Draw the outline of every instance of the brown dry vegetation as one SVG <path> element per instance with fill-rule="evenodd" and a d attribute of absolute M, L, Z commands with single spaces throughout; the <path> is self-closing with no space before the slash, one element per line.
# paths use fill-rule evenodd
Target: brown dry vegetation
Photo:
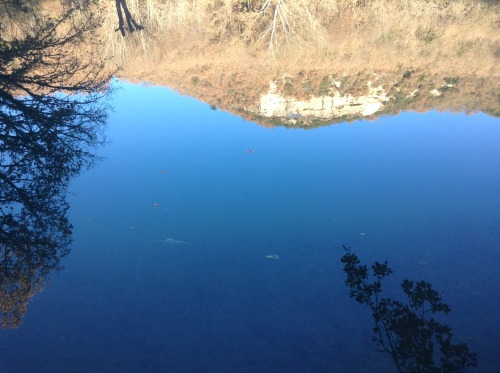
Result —
<path fill-rule="evenodd" d="M 105 18 L 102 32 L 105 40 L 102 52 L 121 67 L 120 76 L 132 81 L 166 85 L 218 107 L 243 115 L 250 115 L 248 110 L 269 87 L 269 81 L 283 82 L 279 93 L 302 98 L 318 94 L 324 77 L 342 76 L 351 82 L 347 93 L 353 95 L 366 91 L 366 83 L 371 75 L 383 76 L 385 90 L 391 94 L 391 102 L 384 111 L 396 113 L 401 110 L 480 110 L 498 116 L 500 111 L 499 83 L 500 79 L 500 3 L 475 0 L 175 0 L 128 0 L 129 8 L 137 21 L 145 27 L 145 31 L 128 34 L 124 39 L 117 31 L 117 19 L 114 2 L 102 0 Z M 457 82 L 453 89 L 443 91 L 440 97 L 424 94 L 408 99 L 408 95 L 416 89 L 422 93 L 442 86 L 449 78 Z M 401 78 L 406 71 L 412 71 L 411 78 Z M 298 89 L 305 84 L 308 80 L 309 89 Z"/>

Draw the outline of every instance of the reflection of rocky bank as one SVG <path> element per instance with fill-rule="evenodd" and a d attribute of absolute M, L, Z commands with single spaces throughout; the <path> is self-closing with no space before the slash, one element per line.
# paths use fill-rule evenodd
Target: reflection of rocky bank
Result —
<path fill-rule="evenodd" d="M 261 94 L 260 98 L 252 105 L 247 105 L 239 112 L 262 124 L 296 127 L 308 127 L 364 119 L 373 119 L 382 114 L 397 114 L 401 111 L 427 111 L 431 110 L 472 112 L 479 111 L 498 116 L 500 111 L 497 91 L 498 79 L 485 80 L 473 77 L 452 77 L 431 75 L 407 70 L 396 74 L 359 74 L 348 76 L 325 75 L 315 81 L 309 77 L 295 79 L 289 76 L 271 82 L 269 90 Z"/>
<path fill-rule="evenodd" d="M 368 91 L 366 95 L 354 96 L 350 94 L 343 94 L 337 90 L 327 95 L 317 96 L 313 96 L 303 100 L 285 96 L 277 92 L 277 86 L 273 81 L 270 85 L 269 92 L 261 96 L 257 110 L 247 110 L 260 116 L 270 118 L 277 117 L 286 120 L 289 124 L 296 125 L 302 118 L 307 117 L 314 118 L 320 120 L 327 120 L 335 118 L 352 117 L 363 117 L 371 115 L 381 110 L 389 99 L 383 87 L 379 86 L 373 87 L 371 82 L 367 83 Z M 333 87 L 340 88 L 342 83 L 333 79 Z"/>
<path fill-rule="evenodd" d="M 382 72 L 334 73 L 324 69 L 289 71 L 285 73 L 266 73 L 265 69 L 255 66 L 251 69 L 235 71 L 215 65 L 205 65 L 189 69 L 188 73 L 191 79 L 186 79 L 184 74 L 172 74 L 171 76 L 152 80 L 157 84 L 164 84 L 207 103 L 212 107 L 227 111 L 265 126 L 279 126 L 311 128 L 317 126 L 367 119 L 372 120 L 382 115 L 396 115 L 402 111 L 426 112 L 432 110 L 458 112 L 481 112 L 495 116 L 500 116 L 500 95 L 498 90 L 500 79 L 495 76 L 490 77 L 464 76 L 432 73 L 428 71 L 413 69 L 401 69 L 395 72 Z"/>

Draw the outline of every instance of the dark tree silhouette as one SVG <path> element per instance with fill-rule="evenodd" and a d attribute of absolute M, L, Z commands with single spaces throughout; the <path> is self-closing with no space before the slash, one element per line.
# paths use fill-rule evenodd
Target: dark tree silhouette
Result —
<path fill-rule="evenodd" d="M 19 16 L 14 9 L 0 13 L 0 139 L 0 311 L 2 327 L 16 327 L 20 325 L 30 298 L 40 291 L 49 272 L 59 267 L 60 259 L 68 254 L 72 228 L 67 218 L 66 190 L 70 179 L 97 160 L 92 151 L 95 147 L 104 142 L 103 131 L 107 118 L 108 103 L 104 100 L 109 91 L 111 72 L 106 72 L 102 59 L 90 52 L 96 42 L 93 35 L 100 22 L 95 14 L 74 9 L 64 11 L 58 18 L 43 18 L 31 7 L 27 15 Z"/>
<path fill-rule="evenodd" d="M 350 247 L 343 246 L 346 252 L 341 260 L 344 265 L 344 270 L 347 275 L 345 283 L 350 289 L 349 295 L 359 303 L 370 307 L 375 324 L 373 339 L 379 347 L 381 351 L 389 354 L 397 367 L 398 372 L 461 372 L 477 365 L 477 355 L 471 352 L 465 343 L 452 344 L 452 331 L 449 326 L 441 324 L 430 315 L 441 312 L 447 315 L 451 310 L 447 304 L 441 302 L 441 297 L 438 292 L 433 289 L 431 284 L 424 281 L 416 282 L 404 280 L 401 286 L 408 300 L 407 304 L 387 298 L 381 298 L 382 286 L 382 280 L 393 272 L 386 262 L 382 263 L 376 262 L 371 266 L 373 281 L 369 280 L 369 270 L 366 265 L 362 265 L 356 254 L 351 251 Z"/>
<path fill-rule="evenodd" d="M 120 31 L 123 37 L 127 33 L 125 32 L 126 28 L 123 17 L 122 12 L 122 7 L 126 18 L 129 32 L 133 32 L 136 30 L 143 30 L 143 27 L 137 23 L 131 15 L 125 0 L 116 0 L 116 7 L 119 23 L 119 27 L 114 31 Z"/>

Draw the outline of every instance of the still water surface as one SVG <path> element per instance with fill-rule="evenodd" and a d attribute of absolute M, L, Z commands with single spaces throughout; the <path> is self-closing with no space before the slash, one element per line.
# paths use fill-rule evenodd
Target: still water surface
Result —
<path fill-rule="evenodd" d="M 387 260 L 395 272 L 386 282 L 396 299 L 401 295 L 396 285 L 405 278 L 430 281 L 453 310 L 444 321 L 454 329 L 455 342 L 466 342 L 478 355 L 480 372 L 494 372 L 500 351 L 500 197 L 500 122 L 483 114 L 407 113 L 375 120 L 330 126 L 307 131 L 260 127 L 164 88 L 124 84 L 116 96 L 107 135 L 109 143 L 98 152 L 106 159 L 72 182 L 70 217 L 75 229 L 71 254 L 63 260 L 65 270 L 52 274 L 50 284 L 30 302 L 23 324 L 18 330 L 2 330 L 1 367 L 13 372 L 33 371 L 304 372 L 387 372 L 395 370 L 388 356 L 379 353 L 371 340 L 372 322 L 370 312 L 349 298 L 340 261 L 343 244 L 351 246 L 364 263 Z"/>

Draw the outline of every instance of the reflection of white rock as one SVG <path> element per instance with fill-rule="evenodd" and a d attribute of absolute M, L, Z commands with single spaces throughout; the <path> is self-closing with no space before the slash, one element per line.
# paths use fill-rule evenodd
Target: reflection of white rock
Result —
<path fill-rule="evenodd" d="M 416 89 L 407 97 L 416 97 L 418 94 L 418 89 Z"/>
<path fill-rule="evenodd" d="M 428 92 L 433 96 L 437 96 L 436 97 L 442 96 L 442 91 L 441 93 L 438 89 L 434 89 Z"/>
<path fill-rule="evenodd" d="M 347 116 L 368 116 L 380 110 L 385 102 L 389 100 L 382 86 L 372 87 L 370 83 L 367 84 L 369 90 L 368 95 L 355 97 L 351 95 L 342 95 L 338 92 L 332 95 L 316 97 L 312 97 L 307 100 L 301 101 L 291 98 L 287 98 L 276 92 L 276 84 L 271 82 L 269 92 L 260 98 L 257 114 L 267 117 L 287 117 L 290 113 L 297 114 L 301 116 L 312 116 L 321 119 L 326 119 Z"/>
<path fill-rule="evenodd" d="M 279 256 L 277 255 L 266 255 L 265 258 L 268 259 L 272 260 L 279 259 Z"/>
<path fill-rule="evenodd" d="M 366 116 L 370 115 L 376 112 L 381 108 L 382 104 L 381 102 L 374 102 L 370 103 L 367 103 L 361 113 L 361 115 Z"/>

